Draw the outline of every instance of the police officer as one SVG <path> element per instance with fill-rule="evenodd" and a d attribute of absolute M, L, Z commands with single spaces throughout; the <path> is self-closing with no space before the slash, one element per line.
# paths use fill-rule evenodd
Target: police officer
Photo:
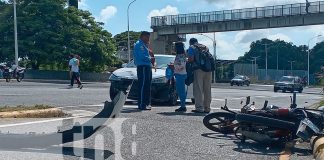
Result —
<path fill-rule="evenodd" d="M 150 106 L 151 100 L 151 91 L 152 71 L 152 64 L 153 62 L 153 65 L 155 60 L 152 52 L 149 48 L 149 43 L 150 33 L 146 31 L 142 31 L 144 32 L 141 32 L 140 39 L 135 43 L 134 50 L 134 60 L 135 64 L 137 67 L 138 87 L 138 108 L 141 110 L 151 110 L 151 104 Z"/>

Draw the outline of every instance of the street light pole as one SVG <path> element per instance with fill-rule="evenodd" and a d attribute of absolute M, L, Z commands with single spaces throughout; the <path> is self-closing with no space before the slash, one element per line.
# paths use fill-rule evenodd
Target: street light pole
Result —
<path fill-rule="evenodd" d="M 127 26 L 128 30 L 128 62 L 130 62 L 130 53 L 131 55 L 130 46 L 130 42 L 129 27 L 129 11 L 130 5 L 136 1 L 137 0 L 134 0 L 130 3 L 129 4 L 127 10 L 127 24 L 128 28 Z"/>
<path fill-rule="evenodd" d="M 16 0 L 13 1 L 14 9 L 14 32 L 15 48 L 15 63 L 18 67 L 18 46 L 17 31 L 17 22 L 16 7 Z"/>
<path fill-rule="evenodd" d="M 307 83 L 308 87 L 310 84 L 309 85 L 310 78 L 309 80 L 310 76 L 310 41 L 314 39 L 322 36 L 323 35 L 318 35 L 314 37 L 313 36 L 310 40 L 309 38 L 308 45 L 308 53 L 307 51 L 308 55 L 308 66 L 307 73 L 308 71 L 307 76 L 307 81 L 308 85 Z"/>

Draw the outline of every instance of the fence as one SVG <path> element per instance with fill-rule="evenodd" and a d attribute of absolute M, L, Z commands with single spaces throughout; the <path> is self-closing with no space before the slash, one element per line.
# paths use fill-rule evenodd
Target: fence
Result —
<path fill-rule="evenodd" d="M 253 65 L 251 64 L 235 64 L 234 67 L 234 74 L 246 75 L 250 77 L 254 77 L 256 80 L 261 81 L 277 81 L 283 76 L 287 76 L 289 75 L 302 77 L 307 76 L 307 73 L 309 72 L 302 70 L 285 70 L 267 69 L 269 70 L 263 69 L 259 69 Z M 310 83 L 314 85 L 315 81 L 314 75 L 310 75 Z"/>
<path fill-rule="evenodd" d="M 68 71 L 45 71 L 31 70 L 27 70 L 25 73 L 25 79 L 35 79 L 54 80 L 68 80 L 70 79 Z M 82 81 L 102 82 L 107 82 L 110 75 L 110 73 L 94 73 L 82 72 L 80 77 Z M 2 74 L 0 71 L 0 78 L 2 78 Z"/>
<path fill-rule="evenodd" d="M 229 10 L 208 12 L 185 14 L 173 15 L 161 16 L 151 17 L 151 26 L 152 28 L 156 27 L 177 25 L 192 24 L 209 23 L 225 21 L 236 20 L 241 20 L 261 18 L 267 18 L 285 16 L 291 16 L 312 13 L 319 13 L 324 12 L 324 1 L 319 1 L 315 2 L 310 2 L 308 8 L 306 3 L 302 3 L 281 5 L 262 7 L 241 9 Z"/>

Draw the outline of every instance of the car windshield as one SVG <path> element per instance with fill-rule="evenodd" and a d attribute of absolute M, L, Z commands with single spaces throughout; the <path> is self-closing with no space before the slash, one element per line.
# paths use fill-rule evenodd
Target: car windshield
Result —
<path fill-rule="evenodd" d="M 232 79 L 243 79 L 243 76 L 236 76 Z"/>
<path fill-rule="evenodd" d="M 171 56 L 155 56 L 157 65 L 157 68 L 162 68 L 167 67 L 168 63 L 169 65 L 171 61 L 173 64 L 175 57 Z M 136 68 L 136 64 L 135 66 L 134 61 L 133 59 L 131 62 L 126 65 L 126 68 Z"/>
<path fill-rule="evenodd" d="M 279 80 L 282 82 L 293 82 L 294 80 L 294 78 L 292 77 L 283 77 Z"/>

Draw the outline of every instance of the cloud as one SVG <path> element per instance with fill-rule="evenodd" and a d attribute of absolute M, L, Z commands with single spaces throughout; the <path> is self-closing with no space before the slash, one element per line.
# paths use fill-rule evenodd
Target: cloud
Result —
<path fill-rule="evenodd" d="M 234 43 L 230 40 L 230 36 L 226 36 L 226 34 L 224 33 L 217 33 L 215 39 L 216 37 L 216 55 L 218 59 L 235 60 L 240 56 L 249 50 L 249 44 L 238 44 Z M 187 35 L 187 40 L 188 40 L 193 37 L 198 39 L 199 43 L 206 45 L 209 49 L 212 54 L 214 53 L 213 42 L 211 39 L 213 38 L 213 33 L 204 33 L 205 36 L 194 34 Z M 209 38 L 205 37 L 207 36 L 211 38 Z"/>
<path fill-rule="evenodd" d="M 88 0 L 80 0 L 82 1 L 78 1 L 78 5 L 80 9 L 85 10 L 89 10 L 89 5 L 87 3 Z"/>
<path fill-rule="evenodd" d="M 114 6 L 107 6 L 107 7 L 101 10 L 100 15 L 97 19 L 98 19 L 98 21 L 106 23 L 110 20 L 108 19 L 110 19 L 115 16 L 117 12 L 117 8 Z"/>
<path fill-rule="evenodd" d="M 266 38 L 267 36 L 267 32 L 269 31 L 265 30 L 256 30 L 252 31 L 248 30 L 250 31 L 242 31 L 237 34 L 236 34 L 234 42 L 237 43 L 250 43 L 256 40 L 263 39 L 261 38 Z"/>
<path fill-rule="evenodd" d="M 149 21 L 151 21 L 151 17 L 158 16 L 171 15 L 175 15 L 179 14 L 178 8 L 176 7 L 170 6 L 172 5 L 167 5 L 166 7 L 161 9 L 161 10 L 156 9 L 151 11 L 147 17 L 147 21 L 151 22 Z"/>
<path fill-rule="evenodd" d="M 267 38 L 271 40 L 275 40 L 279 39 L 287 42 L 291 42 L 292 40 L 290 37 L 282 33 L 276 33 L 278 34 L 268 35 Z"/>

